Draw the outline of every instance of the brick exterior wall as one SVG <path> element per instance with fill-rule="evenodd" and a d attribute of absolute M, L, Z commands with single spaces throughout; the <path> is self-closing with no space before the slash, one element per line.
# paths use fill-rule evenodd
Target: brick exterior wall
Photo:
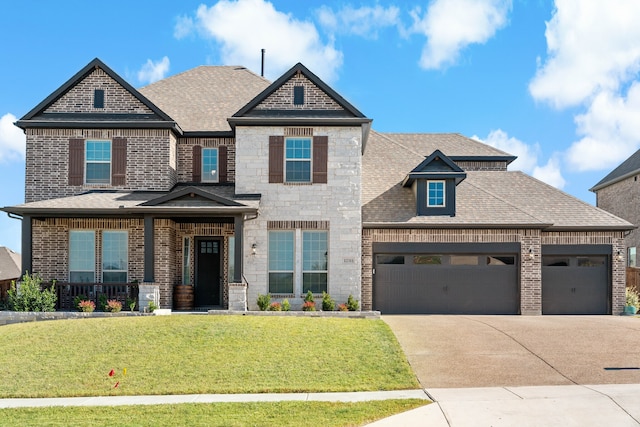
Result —
<path fill-rule="evenodd" d="M 64 95 L 45 110 L 46 113 L 117 113 L 140 114 L 152 114 L 151 110 L 143 104 L 117 82 L 107 75 L 103 70 L 98 68 L 86 77 Z M 104 108 L 94 108 L 94 89 L 100 89 L 104 90 Z"/>
<path fill-rule="evenodd" d="M 636 226 L 640 226 L 640 178 L 637 176 L 633 176 L 596 191 L 596 206 L 628 221 Z M 636 256 L 635 265 L 640 267 L 640 229 L 634 229 L 625 237 L 626 247 L 636 247 Z"/>
<path fill-rule="evenodd" d="M 303 75 L 295 75 L 255 108 L 257 110 L 275 109 L 280 110 L 343 110 L 343 108 L 312 82 Z M 304 86 L 304 105 L 293 105 L 294 89 L 295 86 Z"/>
<path fill-rule="evenodd" d="M 227 146 L 227 182 L 235 182 L 236 163 L 235 158 L 236 157 L 235 138 L 179 138 L 177 144 L 177 171 L 178 169 L 177 179 L 179 183 L 193 182 L 192 170 L 193 164 L 193 146 L 199 145 L 205 148 L 216 148 L 222 145 Z"/>
<path fill-rule="evenodd" d="M 171 167 L 170 154 L 171 136 L 169 130 L 137 129 L 27 129 L 25 193 L 25 202 L 71 196 L 95 189 L 140 190 L 158 190 L 167 191 L 176 184 L 176 169 Z M 69 186 L 69 139 L 74 138 L 111 140 L 116 137 L 123 137 L 127 139 L 127 160 L 125 186 L 102 185 L 89 185 Z"/>
<path fill-rule="evenodd" d="M 539 230 L 515 229 L 364 229 L 362 239 L 362 309 L 367 310 L 372 309 L 373 281 L 373 243 L 382 242 L 465 243 L 498 243 L 515 242 L 521 244 L 520 265 L 520 292 L 521 298 L 520 309 L 522 315 L 537 315 L 542 313 L 542 262 L 541 251 L 542 245 L 557 245 L 600 244 L 611 245 L 613 254 L 611 262 L 612 314 L 620 314 L 624 307 L 625 281 L 625 260 L 617 258 L 616 254 L 620 249 L 624 254 L 624 241 L 622 232 L 543 232 Z"/>

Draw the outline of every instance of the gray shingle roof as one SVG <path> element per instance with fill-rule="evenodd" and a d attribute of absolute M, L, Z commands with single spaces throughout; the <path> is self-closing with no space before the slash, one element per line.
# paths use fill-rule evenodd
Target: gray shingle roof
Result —
<path fill-rule="evenodd" d="M 0 280 L 7 280 L 16 279 L 20 277 L 21 273 L 21 255 L 5 247 L 0 247 Z"/>
<path fill-rule="evenodd" d="M 384 134 L 372 132 L 363 160 L 363 224 L 371 226 L 439 226 L 474 227 L 525 226 L 563 228 L 632 229 L 633 225 L 529 176 L 521 172 L 503 171 L 467 171 L 467 178 L 456 187 L 456 216 L 416 216 L 416 206 L 415 197 L 411 188 L 402 188 L 401 183 L 405 175 L 436 149 L 440 149 L 447 156 L 499 156 L 507 154 L 489 146 L 456 134 Z"/>
<path fill-rule="evenodd" d="M 638 150 L 596 184 L 589 191 L 596 191 L 607 186 L 633 175 L 640 173 L 640 150 Z"/>
<path fill-rule="evenodd" d="M 269 86 L 269 81 L 240 66 L 200 66 L 195 68 L 159 81 L 139 89 L 140 92 L 177 122 L 183 131 L 232 131 L 226 120 L 255 97 L 259 93 Z"/>

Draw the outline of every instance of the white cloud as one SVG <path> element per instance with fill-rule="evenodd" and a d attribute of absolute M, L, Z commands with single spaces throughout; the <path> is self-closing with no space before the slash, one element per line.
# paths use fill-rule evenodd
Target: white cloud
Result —
<path fill-rule="evenodd" d="M 574 169 L 581 171 L 611 169 L 619 164 L 640 147 L 640 82 L 634 82 L 628 91 L 626 97 L 607 91 L 600 92 L 593 100 L 587 112 L 575 117 L 577 133 L 583 137 L 572 144 L 566 153 L 567 162 Z"/>
<path fill-rule="evenodd" d="M 422 68 L 429 69 L 438 69 L 455 63 L 461 50 L 471 44 L 483 44 L 493 36 L 495 32 L 507 24 L 507 16 L 511 9 L 512 4 L 511 0 L 436 0 L 431 2 L 423 17 L 419 8 L 410 12 L 415 22 L 411 31 L 423 34 L 428 38 L 423 50 L 419 63 Z"/>
<path fill-rule="evenodd" d="M 336 12 L 326 6 L 322 6 L 318 11 L 318 19 L 320 24 L 323 28 L 331 33 L 346 33 L 374 39 L 378 37 L 378 30 L 387 27 L 400 26 L 399 11 L 398 7 L 392 6 L 385 8 L 379 5 L 372 7 L 365 6 L 358 8 L 354 8 L 348 5 Z"/>
<path fill-rule="evenodd" d="M 564 187 L 565 181 L 561 174 L 558 156 L 554 154 L 544 166 L 538 166 L 538 160 L 540 153 L 540 147 L 538 143 L 528 144 L 514 137 L 510 137 L 507 133 L 500 129 L 496 130 L 492 130 L 484 140 L 475 135 L 471 137 L 480 142 L 484 143 L 518 157 L 509 166 L 509 170 L 519 170 L 530 174 L 534 177 L 555 187 L 560 188 Z"/>
<path fill-rule="evenodd" d="M 23 159 L 25 155 L 26 143 L 26 138 L 23 131 L 13 124 L 17 119 L 12 113 L 7 113 L 0 118 L 0 162 L 12 161 L 13 160 Z"/>
<path fill-rule="evenodd" d="M 168 57 L 164 56 L 161 60 L 155 62 L 149 59 L 147 61 L 138 72 L 137 77 L 140 82 L 149 84 L 155 82 L 164 78 L 168 72 L 170 65 L 170 61 Z"/>
<path fill-rule="evenodd" d="M 547 48 L 547 59 L 537 72 L 529 87 L 530 93 L 535 99 L 550 102 L 556 109 L 580 104 L 602 90 L 609 91 L 617 91 L 622 83 L 634 77 L 640 69 L 640 2 L 636 0 L 555 0 L 556 8 L 546 30 Z"/>
<path fill-rule="evenodd" d="M 263 0 L 220 0 L 211 7 L 202 5 L 198 8 L 194 22 L 203 34 L 216 40 L 220 45 L 222 63 L 229 65 L 244 65 L 255 70 L 260 68 L 261 49 L 266 49 L 265 72 L 270 77 L 277 77 L 296 63 L 300 61 L 326 81 L 331 81 L 336 78 L 337 70 L 342 64 L 343 54 L 334 48 L 333 42 L 323 43 L 313 22 L 297 20 L 292 15 L 276 10 L 271 2 Z"/>
<path fill-rule="evenodd" d="M 179 40 L 189 35 L 193 32 L 195 26 L 192 18 L 185 16 L 179 16 L 176 20 L 176 24 L 174 28 L 174 37 Z"/>

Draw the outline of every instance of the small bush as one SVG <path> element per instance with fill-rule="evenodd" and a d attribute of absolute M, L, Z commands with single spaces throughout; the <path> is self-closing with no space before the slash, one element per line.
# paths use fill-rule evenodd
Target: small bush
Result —
<path fill-rule="evenodd" d="M 79 311 L 84 312 L 93 312 L 95 309 L 95 304 L 93 301 L 87 300 L 80 300 L 76 306 L 78 307 Z"/>
<path fill-rule="evenodd" d="M 82 301 L 87 301 L 88 299 L 86 295 L 82 294 L 81 294 L 74 297 L 73 302 L 73 306 L 79 308 L 79 303 Z M 94 310 L 95 308 L 95 303 L 94 305 Z M 81 309 L 80 311 L 82 311 Z"/>
<path fill-rule="evenodd" d="M 284 299 L 282 303 L 282 311 L 290 311 L 291 308 L 288 299 Z"/>
<path fill-rule="evenodd" d="M 343 303 L 338 305 L 338 310 L 344 312 L 349 311 L 348 307 L 346 303 Z"/>
<path fill-rule="evenodd" d="M 126 299 L 126 307 L 127 305 L 132 313 L 135 309 L 136 304 L 136 300 L 134 299 L 130 299 L 128 296 Z"/>
<path fill-rule="evenodd" d="M 274 302 L 270 304 L 268 308 L 268 311 L 282 311 L 282 307 L 281 303 L 278 302 Z"/>
<path fill-rule="evenodd" d="M 119 312 L 121 311 L 122 307 L 122 303 L 116 300 L 108 300 L 106 305 L 105 306 L 105 311 L 114 313 Z"/>
<path fill-rule="evenodd" d="M 325 311 L 331 311 L 335 310 L 335 301 L 331 298 L 329 294 L 325 292 L 323 292 L 322 297 L 322 310 Z"/>
<path fill-rule="evenodd" d="M 105 294 L 102 294 L 98 295 L 98 302 L 97 306 L 99 310 L 104 311 L 108 310 L 107 309 L 107 297 Z"/>
<path fill-rule="evenodd" d="M 265 294 L 267 295 L 261 295 L 263 294 L 258 295 L 257 302 L 258 308 L 259 306 L 260 311 L 266 311 L 268 308 L 270 304 L 270 300 L 271 298 L 270 293 Z"/>
<path fill-rule="evenodd" d="M 305 302 L 314 302 L 314 299 L 313 294 L 311 290 L 309 290 L 306 295 L 304 299 Z"/>
<path fill-rule="evenodd" d="M 348 311 L 357 311 L 359 308 L 359 302 L 350 294 L 347 301 L 346 306 L 347 304 Z"/>
<path fill-rule="evenodd" d="M 315 302 L 311 301 L 305 301 L 302 306 L 302 311 L 316 311 L 315 304 Z"/>
<path fill-rule="evenodd" d="M 640 307 L 640 296 L 637 291 L 631 288 L 626 288 L 626 305 L 629 306 Z"/>
<path fill-rule="evenodd" d="M 51 312 L 55 311 L 55 305 L 57 300 L 57 296 L 53 284 L 50 288 L 42 290 L 41 287 L 42 279 L 38 274 L 31 275 L 27 272 L 22 278 L 19 289 L 16 286 L 15 280 L 12 282 L 11 287 L 7 292 L 9 309 L 15 311 Z"/>
<path fill-rule="evenodd" d="M 159 308 L 159 306 L 152 301 L 149 301 L 148 306 L 148 311 L 149 313 L 153 313 L 155 310 Z"/>

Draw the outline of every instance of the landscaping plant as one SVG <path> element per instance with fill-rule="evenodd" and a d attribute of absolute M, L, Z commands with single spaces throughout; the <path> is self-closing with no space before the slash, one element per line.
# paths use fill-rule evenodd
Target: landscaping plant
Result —
<path fill-rule="evenodd" d="M 633 306 L 637 308 L 640 307 L 640 296 L 636 290 L 632 288 L 626 288 L 626 305 L 629 306 Z"/>
<path fill-rule="evenodd" d="M 290 311 L 291 308 L 288 299 L 284 299 L 282 303 L 282 311 Z"/>
<path fill-rule="evenodd" d="M 15 281 L 12 281 L 11 286 L 7 293 L 9 310 L 16 311 L 47 312 L 51 312 L 55 311 L 55 305 L 57 300 L 57 296 L 54 288 L 55 282 L 48 289 L 41 289 L 42 278 L 37 274 L 30 275 L 27 271 L 21 280 L 19 288 L 16 285 Z"/>
<path fill-rule="evenodd" d="M 281 303 L 277 302 L 274 302 L 269 305 L 268 311 L 282 311 L 282 307 Z"/>
<path fill-rule="evenodd" d="M 82 300 L 78 302 L 77 306 L 80 312 L 93 312 L 95 309 L 95 304 L 93 301 L 87 300 Z"/>
<path fill-rule="evenodd" d="M 269 307 L 271 297 L 269 292 L 265 295 L 259 294 L 257 300 L 257 304 L 260 310 L 262 311 L 266 311 Z"/>
<path fill-rule="evenodd" d="M 106 305 L 105 306 L 105 311 L 114 313 L 116 312 L 120 312 L 122 308 L 122 303 L 116 300 L 108 300 Z"/>
<path fill-rule="evenodd" d="M 359 302 L 350 294 L 346 303 L 348 311 L 357 311 L 359 308 Z"/>
<path fill-rule="evenodd" d="M 335 310 L 335 301 L 331 298 L 329 294 L 325 292 L 323 292 L 322 297 L 322 310 L 325 311 L 331 311 Z"/>

